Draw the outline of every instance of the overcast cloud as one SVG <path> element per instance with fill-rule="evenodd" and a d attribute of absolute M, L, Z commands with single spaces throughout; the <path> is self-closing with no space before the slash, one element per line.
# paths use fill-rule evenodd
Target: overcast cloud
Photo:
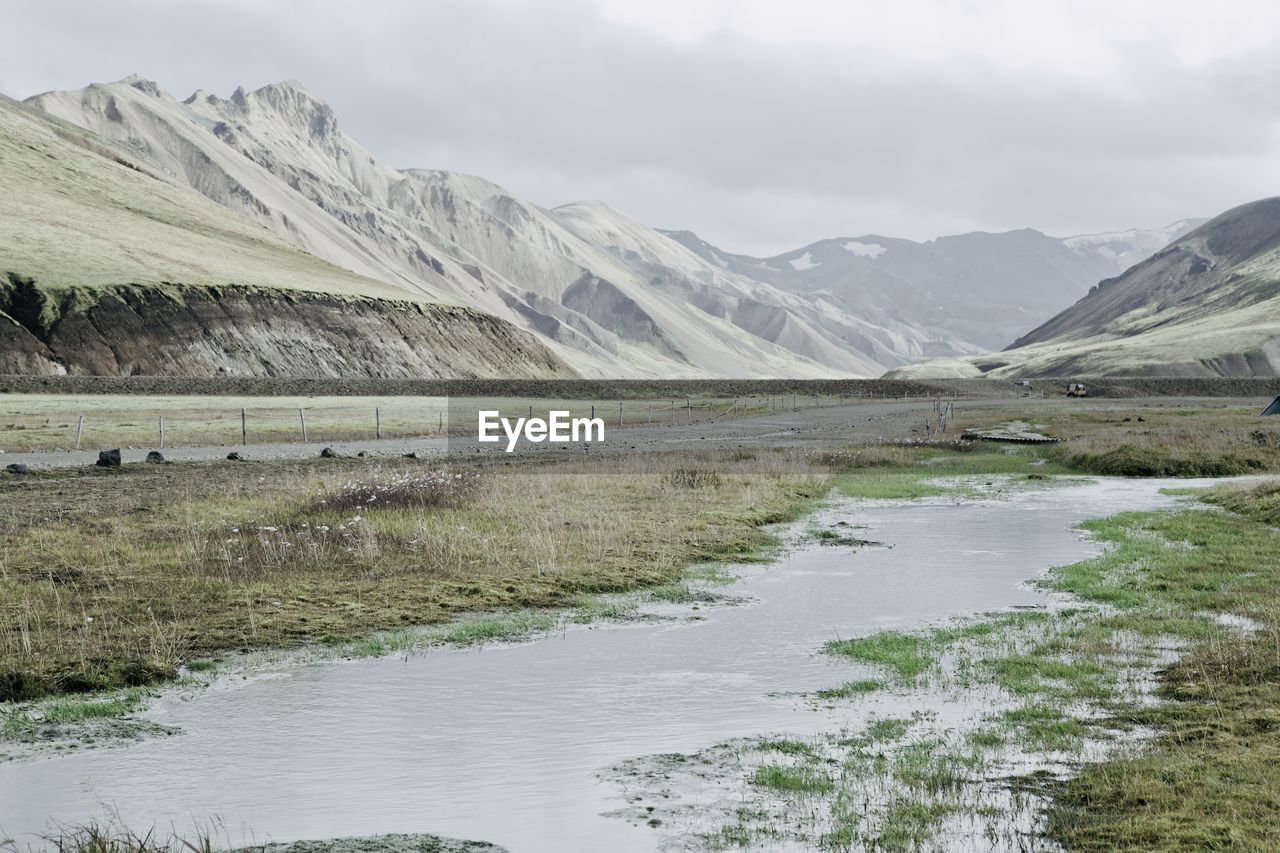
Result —
<path fill-rule="evenodd" d="M 16 97 L 141 74 L 181 98 L 198 87 L 219 93 L 295 77 L 333 107 L 345 132 L 391 164 L 478 173 L 543 206 L 598 197 L 656 227 L 687 228 L 731 250 L 767 255 L 825 237 L 876 233 L 921 239 L 961 231 L 1033 227 L 1057 235 L 1160 225 L 1280 192 L 1280 4 L 1265 2 L 930 2 L 872 3 L 740 0 L 458 0 L 454 2 L 179 2 L 44 1 L 6 5 L 0 31 L 0 91 Z"/>

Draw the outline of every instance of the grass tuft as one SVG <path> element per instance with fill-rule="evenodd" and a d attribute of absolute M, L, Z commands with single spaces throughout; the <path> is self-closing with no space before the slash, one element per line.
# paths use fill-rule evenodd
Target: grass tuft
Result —
<path fill-rule="evenodd" d="M 827 653 L 847 657 L 860 662 L 882 666 L 894 674 L 900 681 L 912 681 L 935 665 L 936 659 L 932 646 L 925 637 L 893 631 L 885 631 L 866 637 L 828 642 L 824 648 Z"/>

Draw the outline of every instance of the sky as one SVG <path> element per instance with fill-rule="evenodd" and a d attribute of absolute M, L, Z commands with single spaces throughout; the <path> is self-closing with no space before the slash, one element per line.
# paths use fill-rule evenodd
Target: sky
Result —
<path fill-rule="evenodd" d="M 870 234 L 925 239 L 948 233 L 1033 227 L 1057 236 L 1168 224 L 1280 192 L 1280 5 L 1273 2 L 1128 2 L 1084 0 L 897 0 L 893 3 L 804 0 L 272 0 L 45 0 L 7 4 L 0 33 L 0 92 L 17 98 L 140 74 L 180 98 L 199 88 L 222 94 L 292 78 L 333 107 L 344 132 L 392 166 L 450 169 L 481 175 L 542 206 L 599 198 L 655 227 L 690 230 L 728 250 L 766 256 L 824 238 Z"/>

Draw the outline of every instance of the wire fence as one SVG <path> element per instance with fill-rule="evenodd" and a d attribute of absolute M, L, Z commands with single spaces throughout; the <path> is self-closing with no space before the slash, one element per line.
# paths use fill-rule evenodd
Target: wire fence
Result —
<path fill-rule="evenodd" d="M 608 428 L 668 427 L 711 423 L 722 420 L 773 415 L 872 400 L 935 398 L 887 397 L 856 394 L 795 394 L 695 398 L 691 397 L 607 401 L 498 398 L 336 398 L 264 401 L 260 398 L 125 397 L 56 399 L 39 395 L 8 395 L 0 403 L 0 451 L 98 450 L 119 447 L 160 449 L 199 446 L 245 446 L 278 443 L 321 443 L 475 435 L 479 411 L 493 411 L 506 418 L 547 417 L 551 411 L 567 412 L 570 417 L 600 418 Z"/>

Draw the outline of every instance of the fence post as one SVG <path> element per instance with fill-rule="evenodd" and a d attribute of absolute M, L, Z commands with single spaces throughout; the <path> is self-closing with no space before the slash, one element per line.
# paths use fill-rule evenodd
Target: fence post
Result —
<path fill-rule="evenodd" d="M 375 435 L 376 439 L 381 439 L 382 435 L 380 423 L 380 407 L 375 407 Z"/>
<path fill-rule="evenodd" d="M 159 420 L 159 448 L 164 450 L 165 444 L 165 440 L 164 417 L 160 415 Z"/>
<path fill-rule="evenodd" d="M 308 437 L 305 418 L 305 414 L 303 408 L 298 409 L 301 425 L 302 439 L 304 443 L 308 443 Z"/>
<path fill-rule="evenodd" d="M 648 404 L 648 416 L 647 423 L 651 425 L 653 418 L 653 404 L 651 400 Z"/>
<path fill-rule="evenodd" d="M 82 413 L 79 417 L 77 427 L 75 445 L 75 449 L 78 450 L 81 448 L 81 440 L 84 421 L 84 417 Z"/>
<path fill-rule="evenodd" d="M 443 415 L 443 409 L 439 413 L 438 432 L 442 435 L 444 434 Z"/>
<path fill-rule="evenodd" d="M 591 413 L 590 415 L 591 419 L 595 419 L 596 406 L 593 403 L 591 406 Z"/>
<path fill-rule="evenodd" d="M 693 423 L 691 400 L 690 398 L 686 398 L 687 416 L 688 423 L 691 424 Z"/>
<path fill-rule="evenodd" d="M 670 405 L 671 423 L 674 427 L 676 420 L 676 411 L 675 407 L 676 405 L 675 400 L 672 400 Z"/>
<path fill-rule="evenodd" d="M 621 427 L 623 426 L 623 403 L 621 400 L 618 405 L 618 426 Z"/>
<path fill-rule="evenodd" d="M 242 437 L 242 445 L 247 446 L 247 420 L 245 408 L 241 408 L 241 415 Z"/>

